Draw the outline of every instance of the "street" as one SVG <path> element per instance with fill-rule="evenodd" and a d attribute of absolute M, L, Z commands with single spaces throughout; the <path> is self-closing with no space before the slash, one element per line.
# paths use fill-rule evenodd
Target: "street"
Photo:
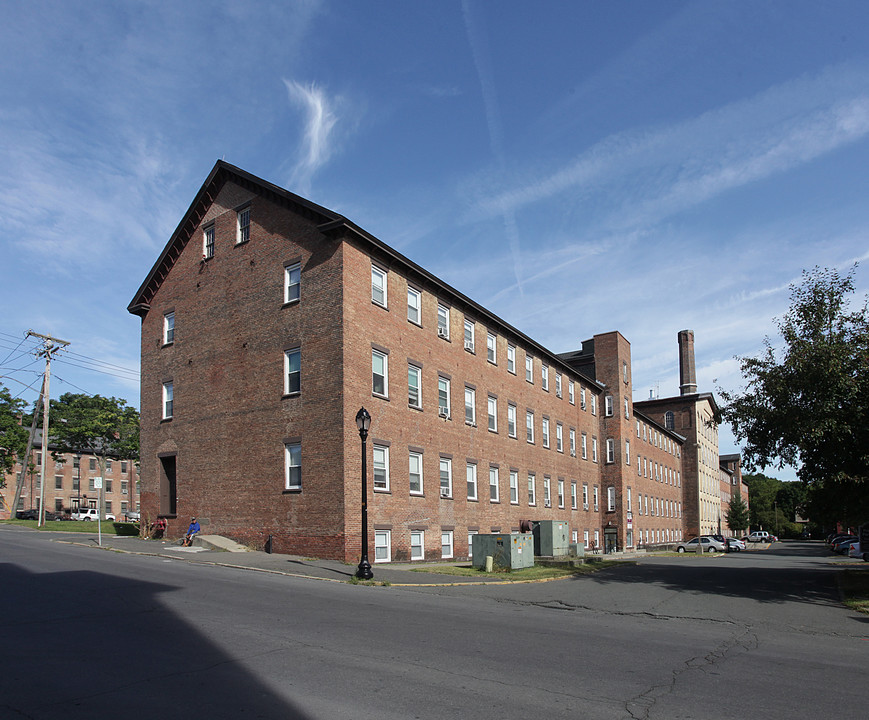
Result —
<path fill-rule="evenodd" d="M 0 675 L 0 717 L 34 719 L 136 717 L 363 719 L 540 717 L 545 718 L 760 718 L 866 716 L 869 619 L 840 605 L 836 579 L 839 568 L 820 543 L 777 544 L 772 550 L 719 556 L 650 558 L 587 576 L 547 583 L 445 587 L 378 587 L 321 581 L 157 557 L 113 552 L 58 542 L 48 534 L 0 526 L 3 660 Z"/>

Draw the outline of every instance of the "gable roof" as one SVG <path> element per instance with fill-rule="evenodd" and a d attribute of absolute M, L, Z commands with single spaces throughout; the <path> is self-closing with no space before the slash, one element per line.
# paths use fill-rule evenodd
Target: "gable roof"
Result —
<path fill-rule="evenodd" d="M 226 182 L 230 180 L 261 195 L 268 195 L 281 204 L 293 206 L 296 210 L 314 218 L 317 224 L 332 223 L 343 219 L 340 215 L 251 174 L 222 160 L 218 160 L 203 184 L 154 265 L 127 308 L 130 313 L 143 316 L 148 312 L 152 298 L 185 247 L 198 225 Z"/>
<path fill-rule="evenodd" d="M 532 348 L 538 357 L 546 357 L 553 366 L 557 366 L 587 381 L 591 390 L 599 394 L 605 385 L 579 372 L 563 359 L 499 317 L 343 216 L 219 159 L 202 186 L 159 257 L 127 308 L 128 312 L 143 317 L 149 312 L 151 301 L 225 183 L 231 181 L 260 195 L 266 195 L 279 204 L 290 207 L 312 219 L 323 234 L 329 237 L 349 237 L 376 254 L 401 267 L 407 274 L 436 289 L 454 304 L 468 308 L 478 320 L 487 322 L 490 329 L 497 329 Z"/>

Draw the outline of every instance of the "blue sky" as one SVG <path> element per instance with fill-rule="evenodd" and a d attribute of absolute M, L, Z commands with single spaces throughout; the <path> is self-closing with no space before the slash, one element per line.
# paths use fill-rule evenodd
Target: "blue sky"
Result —
<path fill-rule="evenodd" d="M 0 384 L 32 401 L 43 364 L 23 337 L 28 328 L 72 342 L 53 366 L 52 397 L 68 391 L 116 395 L 138 406 L 139 320 L 125 309 L 212 166 L 220 158 L 343 214 L 555 352 L 571 350 L 596 333 L 619 329 L 632 343 L 635 400 L 678 393 L 677 331 L 694 329 L 700 391 L 740 387 L 737 356 L 756 354 L 789 304 L 788 286 L 814 265 L 846 269 L 869 256 L 869 2 L 643 2 L 341 2 L 13 0 L 4 4 L 0 46 L 0 209 L 5 232 L 0 244 Z M 721 435 L 722 453 L 737 450 L 726 428 Z M 866 269 L 856 272 L 860 297 L 868 291 Z"/>

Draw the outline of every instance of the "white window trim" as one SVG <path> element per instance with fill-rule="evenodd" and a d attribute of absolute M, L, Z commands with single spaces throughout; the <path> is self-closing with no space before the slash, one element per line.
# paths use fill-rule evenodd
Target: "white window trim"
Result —
<path fill-rule="evenodd" d="M 374 563 L 386 563 L 391 562 L 391 530 L 375 530 L 374 557 Z M 378 550 L 383 548 L 386 548 L 385 557 L 379 558 L 378 555 Z"/>
<path fill-rule="evenodd" d="M 424 495 L 423 462 L 423 454 L 415 451 L 409 451 L 408 468 L 409 480 L 412 475 L 410 467 L 411 458 L 417 457 L 418 461 L 419 489 L 415 491 L 411 486 L 408 492 L 412 495 Z"/>
<path fill-rule="evenodd" d="M 474 501 L 478 500 L 478 488 L 477 463 L 466 463 L 466 482 L 468 489 L 467 499 L 470 501 Z M 471 488 L 473 488 L 473 494 L 471 494 Z"/>
<path fill-rule="evenodd" d="M 169 345 L 174 343 L 175 315 L 175 311 L 164 313 L 163 320 L 163 345 Z"/>
<path fill-rule="evenodd" d="M 408 363 L 408 406 L 417 409 L 422 409 L 422 369 L 412 363 Z M 415 374 L 416 380 L 416 388 L 417 402 L 414 404 L 411 397 L 411 384 L 410 379 L 412 374 Z"/>
<path fill-rule="evenodd" d="M 388 354 L 372 348 L 372 394 L 378 397 L 388 398 L 389 394 L 388 369 Z M 383 391 L 382 393 L 375 390 L 374 381 L 374 357 L 379 355 L 383 360 Z"/>
<path fill-rule="evenodd" d="M 408 321 L 417 325 L 421 325 L 422 315 L 422 293 L 409 285 L 407 288 L 408 302 L 407 317 Z"/>
<path fill-rule="evenodd" d="M 411 537 L 410 548 L 410 561 L 420 560 L 421 561 L 425 559 L 425 531 L 419 530 L 412 530 L 410 533 Z M 419 535 L 419 541 L 418 546 L 420 555 L 414 555 L 414 550 L 415 546 L 413 540 L 414 535 Z"/>
<path fill-rule="evenodd" d="M 162 419 L 166 420 L 174 418 L 174 385 L 171 381 L 162 383 Z"/>
<path fill-rule="evenodd" d="M 389 446 L 374 443 L 372 450 L 372 486 L 374 492 L 390 492 L 390 474 L 389 451 Z M 374 482 L 374 473 L 377 467 L 376 457 L 379 450 L 382 454 L 383 460 L 383 466 L 385 486 L 379 488 Z"/>
<path fill-rule="evenodd" d="M 301 458 L 301 442 L 285 443 L 285 490 L 301 490 L 302 486 L 302 482 L 301 471 L 302 467 Z M 299 468 L 297 475 L 298 479 L 296 483 L 291 479 L 292 471 L 295 466 Z M 293 452 L 297 449 L 298 457 L 298 464 L 293 466 Z"/>
<path fill-rule="evenodd" d="M 439 491 L 441 497 L 452 498 L 453 494 L 452 461 L 450 458 L 445 458 L 441 457 L 439 460 Z M 447 485 L 445 488 L 442 481 L 442 472 L 444 467 L 446 467 L 447 475 Z"/>
<path fill-rule="evenodd" d="M 300 300 L 301 272 L 301 263 L 297 262 L 289 265 L 285 266 L 284 277 L 284 304 L 299 302 Z M 294 271 L 298 271 L 298 280 L 292 283 L 292 278 Z M 291 288 L 295 288 L 295 297 L 291 297 Z"/>
<path fill-rule="evenodd" d="M 438 402 L 439 414 L 442 409 L 446 409 L 446 417 L 449 418 L 451 414 L 450 398 L 451 392 L 451 380 L 440 375 L 438 378 Z M 441 405 L 441 399 L 440 384 L 441 382 L 445 383 L 446 397 L 446 406 Z"/>
<path fill-rule="evenodd" d="M 452 530 L 441 530 L 441 559 L 452 559 L 454 556 L 454 534 Z M 448 540 L 447 545 L 444 544 L 444 540 L 445 536 Z M 448 550 L 443 549 L 448 546 Z"/>
<path fill-rule="evenodd" d="M 251 224 L 250 217 L 250 206 L 248 205 L 236 211 L 237 231 L 236 244 L 242 244 L 249 241 Z M 247 221 L 243 223 L 243 217 Z"/>
<path fill-rule="evenodd" d="M 491 503 L 500 503 L 499 471 L 499 468 L 497 467 L 490 466 L 489 471 L 489 499 Z M 494 496 L 492 495 L 494 490 Z"/>
<path fill-rule="evenodd" d="M 464 395 L 465 401 L 464 405 L 465 409 L 465 423 L 473 427 L 476 427 L 476 393 L 475 389 L 466 386 Z"/>
<path fill-rule="evenodd" d="M 498 432 L 497 413 L 497 398 L 490 395 L 487 399 L 487 419 L 488 429 L 492 432 Z"/>
<path fill-rule="evenodd" d="M 387 271 L 372 263 L 371 269 L 372 273 L 371 292 L 371 298 L 373 303 L 385 308 L 388 308 L 388 297 L 387 293 L 388 279 L 388 275 Z M 382 290 L 382 300 L 378 300 L 375 296 L 375 289 Z M 375 276 L 379 279 L 380 284 L 378 286 L 375 282 Z"/>
<path fill-rule="evenodd" d="M 284 351 L 284 395 L 298 395 L 301 391 L 301 351 L 298 347 Z M 290 376 L 290 361 L 292 355 L 298 355 L 299 359 L 298 382 L 298 389 L 291 389 Z"/>

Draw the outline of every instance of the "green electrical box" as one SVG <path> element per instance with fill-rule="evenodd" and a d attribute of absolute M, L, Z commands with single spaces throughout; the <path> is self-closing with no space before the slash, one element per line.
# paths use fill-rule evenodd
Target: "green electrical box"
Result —
<path fill-rule="evenodd" d="M 568 527 L 566 522 L 547 520 L 533 522 L 534 554 L 545 557 L 557 557 L 569 555 Z"/>
<path fill-rule="evenodd" d="M 492 557 L 493 567 L 501 569 L 520 569 L 534 566 L 534 556 L 533 535 L 524 533 L 514 534 L 477 534 L 472 537 L 473 566 L 478 569 L 486 569 L 486 557 Z"/>

